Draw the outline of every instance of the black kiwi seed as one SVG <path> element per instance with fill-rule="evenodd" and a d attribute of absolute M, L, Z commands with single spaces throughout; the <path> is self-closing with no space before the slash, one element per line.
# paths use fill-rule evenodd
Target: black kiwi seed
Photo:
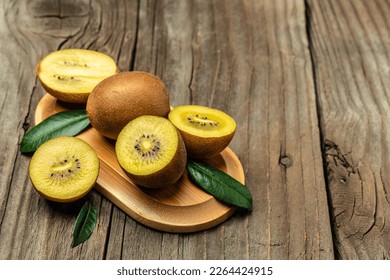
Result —
<path fill-rule="evenodd" d="M 158 151 L 159 153 L 160 147 L 160 142 L 156 139 L 154 134 L 146 134 L 148 135 L 143 134 L 136 142 L 134 146 L 134 147 L 137 151 L 138 154 L 143 158 L 149 158 L 147 159 L 153 158 L 159 156 Z M 147 151 L 142 151 L 142 150 L 140 145 L 143 139 L 148 139 L 154 144 L 152 148 L 151 146 L 151 149 Z"/>
<path fill-rule="evenodd" d="M 193 115 L 195 116 L 187 116 L 186 118 L 189 122 L 190 124 L 194 124 L 199 125 L 204 127 L 208 125 L 206 124 L 208 123 L 210 127 L 217 126 L 219 125 L 219 122 L 211 120 L 209 120 L 207 116 L 202 116 L 198 114 Z M 196 119 L 192 118 L 194 117 L 198 119 Z M 208 122 L 202 122 L 204 121 L 208 121 Z M 201 120 L 196 120 L 199 119 Z"/>
<path fill-rule="evenodd" d="M 69 177 L 73 175 L 71 174 L 75 172 L 75 169 L 69 169 L 63 173 L 55 173 L 55 172 L 50 174 L 50 177 L 55 178 L 60 178 Z M 52 167 L 55 167 L 59 165 L 63 165 L 69 161 L 68 158 L 67 158 L 62 161 L 58 161 L 60 162 L 58 164 L 54 163 L 53 162 Z M 74 154 L 72 157 L 73 158 L 76 165 L 76 168 L 79 169 L 81 168 L 80 165 L 79 159 L 75 158 Z"/>

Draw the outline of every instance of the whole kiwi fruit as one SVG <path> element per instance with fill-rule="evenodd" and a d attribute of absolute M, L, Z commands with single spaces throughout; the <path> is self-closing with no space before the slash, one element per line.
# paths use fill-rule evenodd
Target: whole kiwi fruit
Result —
<path fill-rule="evenodd" d="M 177 182 L 185 172 L 187 157 L 185 146 L 180 134 L 172 123 L 167 119 L 162 117 L 145 115 L 147 116 L 141 116 L 129 122 L 120 133 L 116 142 L 115 148 L 117 160 L 124 171 L 134 183 L 144 187 L 153 188 L 161 188 L 169 186 Z"/>
<path fill-rule="evenodd" d="M 169 95 L 165 85 L 160 78 L 150 73 L 138 71 L 131 71 L 127 72 L 122 72 L 107 78 L 100 82 L 93 90 L 89 96 L 86 108 L 92 126 L 101 134 L 111 139 L 116 139 L 121 131 L 127 123 L 136 118 L 143 115 L 151 115 L 163 117 L 167 117 L 170 110 Z"/>

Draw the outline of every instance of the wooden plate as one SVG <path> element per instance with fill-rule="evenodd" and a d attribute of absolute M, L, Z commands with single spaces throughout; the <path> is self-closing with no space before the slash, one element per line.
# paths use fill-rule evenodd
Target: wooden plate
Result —
<path fill-rule="evenodd" d="M 102 136 L 92 127 L 77 136 L 90 144 L 96 151 L 100 159 L 100 173 L 95 188 L 112 202 L 135 220 L 147 226 L 161 231 L 182 233 L 187 232 L 194 232 L 210 228 L 219 224 L 231 216 L 237 208 L 228 206 L 218 201 L 198 187 L 191 183 L 186 173 L 179 182 L 163 189 L 148 189 L 136 186 L 122 171 L 116 159 L 115 152 L 115 142 Z M 208 163 L 226 172 L 239 181 L 244 184 L 244 173 L 240 161 L 231 149 L 227 148 L 219 155 L 209 160 Z M 37 124 L 52 114 L 62 111 L 77 108 L 72 105 L 62 103 L 47 93 L 40 101 L 35 111 L 35 123 Z"/>

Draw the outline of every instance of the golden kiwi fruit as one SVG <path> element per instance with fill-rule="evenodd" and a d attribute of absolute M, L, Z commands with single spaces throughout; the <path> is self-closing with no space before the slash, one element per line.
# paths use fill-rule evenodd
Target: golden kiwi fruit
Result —
<path fill-rule="evenodd" d="M 236 128 L 236 123 L 234 119 L 222 111 L 205 106 L 195 105 L 183 105 L 174 108 L 169 114 L 168 118 L 180 132 L 184 140 L 188 155 L 193 158 L 208 158 L 218 154 L 228 146 L 234 135 Z"/>
<path fill-rule="evenodd" d="M 70 202 L 75 201 L 85 196 L 93 187 L 97 179 L 99 172 L 99 160 L 97 154 L 89 144 L 79 138 L 68 136 L 62 136 L 49 140 L 44 143 L 36 150 L 31 159 L 29 167 L 29 175 L 32 183 L 37 192 L 45 198 L 52 201 L 61 202 Z"/>
<path fill-rule="evenodd" d="M 65 49 L 52 52 L 45 56 L 38 64 L 36 68 L 36 72 L 40 82 L 44 89 L 50 94 L 62 101 L 72 103 L 86 103 L 90 93 L 99 82 L 108 77 L 118 72 L 116 62 L 110 56 L 96 51 L 81 49 Z"/>
<path fill-rule="evenodd" d="M 107 137 L 115 140 L 120 132 L 128 122 L 142 115 L 151 115 L 163 117 L 167 117 L 170 110 L 168 91 L 160 78 L 150 73 L 138 71 L 130 71 L 128 72 L 122 72 L 107 78 L 100 82 L 92 91 L 88 99 L 86 108 L 91 124 L 98 132 Z"/>
<path fill-rule="evenodd" d="M 138 117 L 128 123 L 120 133 L 117 139 L 115 147 L 116 156 L 119 163 L 122 168 L 132 181 L 138 185 L 149 188 L 161 188 L 169 186 L 177 182 L 185 172 L 187 157 L 185 146 L 180 134 L 172 123 L 167 119 L 162 117 L 145 115 Z"/>

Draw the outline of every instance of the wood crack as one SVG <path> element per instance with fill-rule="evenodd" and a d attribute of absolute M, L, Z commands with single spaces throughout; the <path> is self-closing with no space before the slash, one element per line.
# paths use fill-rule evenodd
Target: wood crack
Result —
<path fill-rule="evenodd" d="M 34 94 L 35 93 L 37 88 L 38 79 L 39 78 L 35 77 L 35 81 L 30 95 L 29 96 L 29 100 L 27 108 L 28 108 L 26 113 L 24 117 L 24 120 L 21 126 L 24 132 L 23 135 L 24 136 L 30 128 L 31 127 L 31 123 L 30 120 L 33 119 L 33 116 L 31 116 L 32 104 L 34 102 L 32 102 Z M 19 142 L 20 144 L 20 139 Z"/>
<path fill-rule="evenodd" d="M 325 122 L 323 112 L 323 108 L 320 95 L 319 75 L 315 66 L 317 63 L 317 57 L 313 41 L 314 39 L 312 33 L 313 32 L 312 25 L 312 21 L 313 13 L 309 1 L 305 0 L 305 5 L 304 3 L 305 10 L 305 14 L 306 34 L 308 42 L 308 49 L 310 58 L 314 88 L 314 95 L 316 107 L 318 129 L 322 160 L 322 172 L 325 184 L 326 193 L 328 202 L 329 216 L 330 221 L 336 219 L 332 209 L 331 197 L 329 191 L 330 184 L 329 180 L 330 176 L 329 175 L 327 166 L 326 145 L 326 139 Z M 332 238 L 333 250 L 333 259 L 338 255 L 335 239 L 334 241 L 335 227 L 335 223 L 331 223 Z"/>
<path fill-rule="evenodd" d="M 79 18 L 83 18 L 89 14 L 70 15 L 61 16 L 60 14 L 44 14 L 42 15 L 38 15 L 32 16 L 36 19 L 54 18 L 62 20 L 66 19 Z"/>
<path fill-rule="evenodd" d="M 138 41 L 139 33 L 140 14 L 140 7 L 141 5 L 140 0 L 138 0 L 137 3 L 137 12 L 135 26 L 135 31 L 132 49 L 131 53 L 131 57 L 130 61 L 129 68 L 130 71 L 134 71 L 135 64 L 135 60 Z M 121 47 L 120 52 L 121 54 L 122 49 Z"/>
<path fill-rule="evenodd" d="M 4 201 L 4 205 L 1 210 L 2 210 L 0 222 L 0 237 L 2 233 L 3 224 L 6 213 L 8 209 L 7 205 L 8 206 L 10 194 L 10 190 L 15 177 L 16 167 L 18 166 L 17 163 L 19 157 L 19 153 L 17 152 L 16 152 L 14 157 L 12 166 L 13 166 L 11 173 L 9 177 L 9 183 L 5 185 L 8 186 L 7 189 L 6 195 Z"/>

